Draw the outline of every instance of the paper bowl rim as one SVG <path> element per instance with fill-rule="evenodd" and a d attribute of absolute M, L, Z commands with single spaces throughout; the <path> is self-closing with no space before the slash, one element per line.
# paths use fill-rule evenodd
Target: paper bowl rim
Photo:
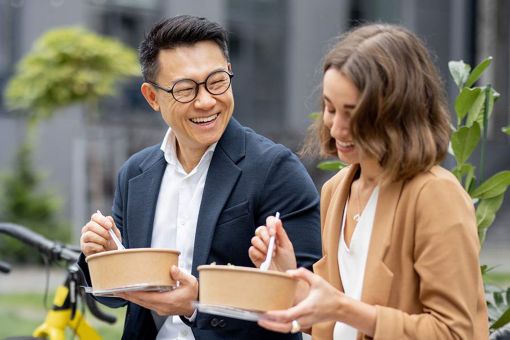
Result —
<path fill-rule="evenodd" d="M 244 272 L 258 274 L 263 275 L 267 275 L 280 277 L 296 281 L 297 279 L 284 272 L 281 272 L 273 270 L 262 271 L 258 268 L 240 266 L 230 265 L 201 265 L 197 267 L 197 271 L 204 270 L 229 271 L 236 272 Z"/>
<path fill-rule="evenodd" d="M 155 252 L 162 253 L 160 252 L 167 253 L 175 254 L 178 256 L 180 255 L 180 251 L 176 250 L 161 248 L 129 248 L 131 249 L 113 250 L 105 251 L 103 252 L 90 255 L 85 258 L 86 262 L 88 262 L 88 261 L 96 258 L 105 257 L 110 255 L 114 255 L 122 253 L 136 253 L 141 252 L 148 253 Z"/>

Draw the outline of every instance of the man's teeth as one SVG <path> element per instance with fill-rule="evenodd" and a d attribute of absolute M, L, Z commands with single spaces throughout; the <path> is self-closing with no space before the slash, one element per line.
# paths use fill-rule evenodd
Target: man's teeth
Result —
<path fill-rule="evenodd" d="M 190 120 L 195 123 L 207 123 L 212 121 L 216 119 L 218 115 L 219 114 L 214 114 L 212 115 L 207 117 L 203 117 L 191 118 Z"/>

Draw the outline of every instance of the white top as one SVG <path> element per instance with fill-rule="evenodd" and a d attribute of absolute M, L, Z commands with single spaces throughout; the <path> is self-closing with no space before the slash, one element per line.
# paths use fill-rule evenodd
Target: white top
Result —
<path fill-rule="evenodd" d="M 347 208 L 347 202 L 344 208 L 338 254 L 338 259 L 341 282 L 343 286 L 345 295 L 357 300 L 361 300 L 366 262 L 368 253 L 377 203 L 378 199 L 379 187 L 377 186 L 373 191 L 366 206 L 362 212 L 351 238 L 350 247 L 347 247 L 344 237 L 344 232 Z M 341 322 L 336 322 L 333 337 L 336 340 L 355 340 L 357 336 L 357 329 Z"/>
<path fill-rule="evenodd" d="M 180 254 L 178 267 L 185 272 L 191 273 L 196 227 L 206 178 L 216 143 L 210 146 L 205 152 L 197 166 L 190 173 L 185 172 L 177 157 L 175 148 L 176 142 L 175 135 L 169 127 L 161 146 L 167 165 L 162 180 L 156 208 L 151 244 L 151 248 L 165 248 L 179 250 Z M 173 339 L 194 339 L 191 329 L 183 323 L 179 316 L 162 317 L 152 312 L 155 323 L 159 331 L 156 339 L 175 340 Z"/>

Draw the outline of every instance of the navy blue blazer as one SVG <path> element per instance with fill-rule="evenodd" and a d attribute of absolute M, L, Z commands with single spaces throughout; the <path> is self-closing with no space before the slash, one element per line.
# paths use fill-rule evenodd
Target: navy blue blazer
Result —
<path fill-rule="evenodd" d="M 211 263 L 254 267 L 247 253 L 255 230 L 267 217 L 279 211 L 286 230 L 294 246 L 298 265 L 310 268 L 321 256 L 319 205 L 319 195 L 310 177 L 297 157 L 288 149 L 242 126 L 232 118 L 215 149 L 207 175 L 197 223 L 192 266 L 192 274 L 198 278 L 197 266 Z M 156 204 L 163 175 L 167 164 L 158 144 L 136 153 L 124 164 L 119 173 L 113 208 L 113 217 L 122 234 L 122 239 L 126 248 L 150 247 Z M 187 324 L 191 327 L 196 339 L 300 339 L 301 335 L 279 334 L 262 329 L 256 323 L 201 313 L 197 313 L 195 321 Z M 135 304 L 128 303 L 123 339 L 154 339 L 157 331 L 150 311 Z M 113 307 L 125 305 L 127 301 L 110 298 L 99 298 L 101 302 Z M 87 266 L 82 256 L 79 263 L 89 283 L 90 279 Z"/>

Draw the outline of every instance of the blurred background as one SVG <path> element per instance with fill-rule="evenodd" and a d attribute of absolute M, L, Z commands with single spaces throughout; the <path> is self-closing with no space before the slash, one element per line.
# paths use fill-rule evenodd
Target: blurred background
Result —
<path fill-rule="evenodd" d="M 482 82 L 491 84 L 502 95 L 495 105 L 490 124 L 486 172 L 490 174 L 510 167 L 510 138 L 500 131 L 510 120 L 510 1 L 502 0 L 244 0 L 0 0 L 0 88 L 3 92 L 8 81 L 16 71 L 16 64 L 32 49 L 34 42 L 44 33 L 55 28 L 77 26 L 114 38 L 135 50 L 151 25 L 162 18 L 182 14 L 200 15 L 222 24 L 230 33 L 230 54 L 234 72 L 235 118 L 262 134 L 297 151 L 301 145 L 310 122 L 308 114 L 318 110 L 321 75 L 321 59 L 338 34 L 360 23 L 378 21 L 402 24 L 419 35 L 433 54 L 445 83 L 451 105 L 458 91 L 448 72 L 448 60 L 462 60 L 473 67 L 488 56 L 494 56 L 492 64 L 482 78 Z M 54 201 L 52 210 L 59 225 L 63 225 L 71 242 L 77 243 L 80 229 L 95 209 L 110 212 L 117 170 L 129 156 L 144 147 L 162 142 L 166 127 L 159 114 L 152 111 L 140 93 L 141 77 L 132 77 L 119 83 L 115 95 L 99 101 L 93 111 L 86 105 L 74 105 L 60 109 L 39 124 L 34 136 L 32 167 L 40 177 L 40 186 Z M 20 146 L 27 137 L 27 118 L 16 111 L 8 110 L 3 97 L 0 106 L 0 173 L 7 177 L 13 171 Z M 482 257 L 483 262 L 497 267 L 496 271 L 510 273 L 510 202 L 507 198 L 488 234 Z M 303 160 L 318 187 L 334 173 L 316 169 L 317 160 Z M 7 277 L 0 277 L 0 295 L 6 291 Z M 0 220 L 10 216 L 0 209 Z M 0 202 L 10 200 L 3 191 Z M 451 167 L 453 163 L 448 159 L 444 166 Z"/>

